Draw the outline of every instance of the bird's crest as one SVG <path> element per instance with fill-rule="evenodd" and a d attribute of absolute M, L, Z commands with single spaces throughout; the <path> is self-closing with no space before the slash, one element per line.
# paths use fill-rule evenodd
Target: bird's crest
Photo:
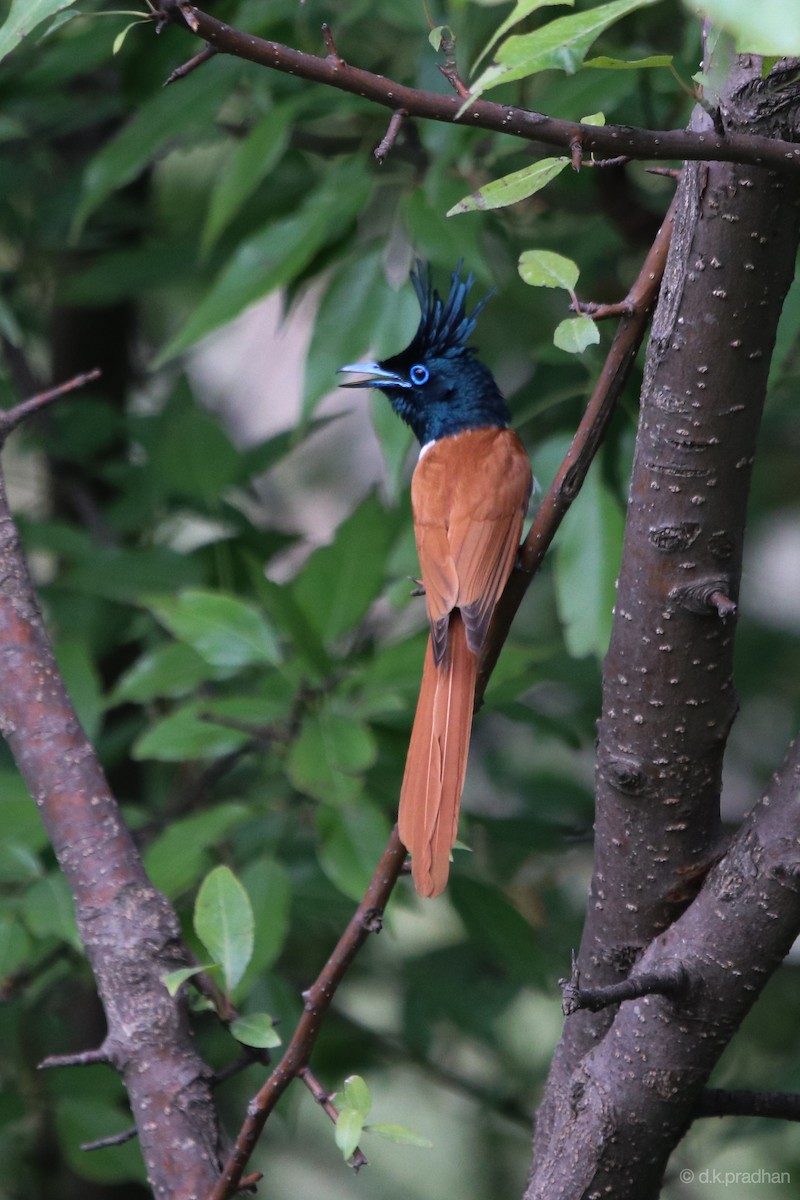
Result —
<path fill-rule="evenodd" d="M 478 316 L 493 293 L 494 289 L 477 302 L 470 315 L 466 314 L 466 301 L 475 280 L 471 272 L 465 279 L 461 278 L 463 259 L 459 262 L 451 277 L 451 287 L 447 300 L 443 301 L 432 285 L 430 267 L 417 260 L 411 272 L 411 279 L 421 310 L 421 319 L 413 340 L 405 353 L 413 357 L 454 357 L 472 351 L 465 343 L 474 330 Z"/>

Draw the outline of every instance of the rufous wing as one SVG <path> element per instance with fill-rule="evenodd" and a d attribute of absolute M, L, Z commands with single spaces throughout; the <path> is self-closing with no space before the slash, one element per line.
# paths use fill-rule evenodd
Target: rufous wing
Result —
<path fill-rule="evenodd" d="M 411 854 L 415 884 L 421 896 L 438 896 L 448 878 L 450 851 L 455 840 L 470 739 L 477 663 L 495 605 L 514 564 L 532 483 L 530 465 L 521 442 L 511 430 L 480 429 L 437 440 L 420 459 L 412 481 L 412 499 L 416 537 L 431 632 L 401 793 L 399 824 L 400 838 Z"/>

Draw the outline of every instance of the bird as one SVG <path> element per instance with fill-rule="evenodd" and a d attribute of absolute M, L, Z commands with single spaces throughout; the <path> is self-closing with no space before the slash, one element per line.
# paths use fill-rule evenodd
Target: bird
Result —
<path fill-rule="evenodd" d="M 446 301 L 432 286 L 431 268 L 416 260 L 410 276 L 421 312 L 418 328 L 406 349 L 382 361 L 350 363 L 339 371 L 368 376 L 341 386 L 379 389 L 416 436 L 421 448 L 411 481 L 412 515 L 430 632 L 401 790 L 398 821 L 400 840 L 410 854 L 413 881 L 419 896 L 433 898 L 443 891 L 449 877 L 451 849 L 455 842 L 471 732 L 477 669 L 495 607 L 515 563 L 533 483 L 532 469 L 525 447 L 510 426 L 510 411 L 493 375 L 468 342 L 491 292 L 466 310 L 475 277 L 463 275 L 463 262 L 454 269 Z"/>

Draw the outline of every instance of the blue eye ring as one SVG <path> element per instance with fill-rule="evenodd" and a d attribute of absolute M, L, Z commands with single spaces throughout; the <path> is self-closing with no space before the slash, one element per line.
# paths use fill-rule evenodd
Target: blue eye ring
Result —
<path fill-rule="evenodd" d="M 409 377 L 413 384 L 419 386 L 424 385 L 430 377 L 430 373 L 427 367 L 422 364 L 416 364 L 410 368 Z"/>

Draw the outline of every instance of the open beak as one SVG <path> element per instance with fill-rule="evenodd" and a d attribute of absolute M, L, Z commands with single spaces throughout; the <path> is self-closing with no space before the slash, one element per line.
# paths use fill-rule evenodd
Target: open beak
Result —
<path fill-rule="evenodd" d="M 392 386 L 403 387 L 409 385 L 396 373 L 382 368 L 378 363 L 369 361 L 358 363 L 349 364 L 339 368 L 338 373 L 357 373 L 369 375 L 370 378 L 342 383 L 338 386 L 352 388 Z"/>

